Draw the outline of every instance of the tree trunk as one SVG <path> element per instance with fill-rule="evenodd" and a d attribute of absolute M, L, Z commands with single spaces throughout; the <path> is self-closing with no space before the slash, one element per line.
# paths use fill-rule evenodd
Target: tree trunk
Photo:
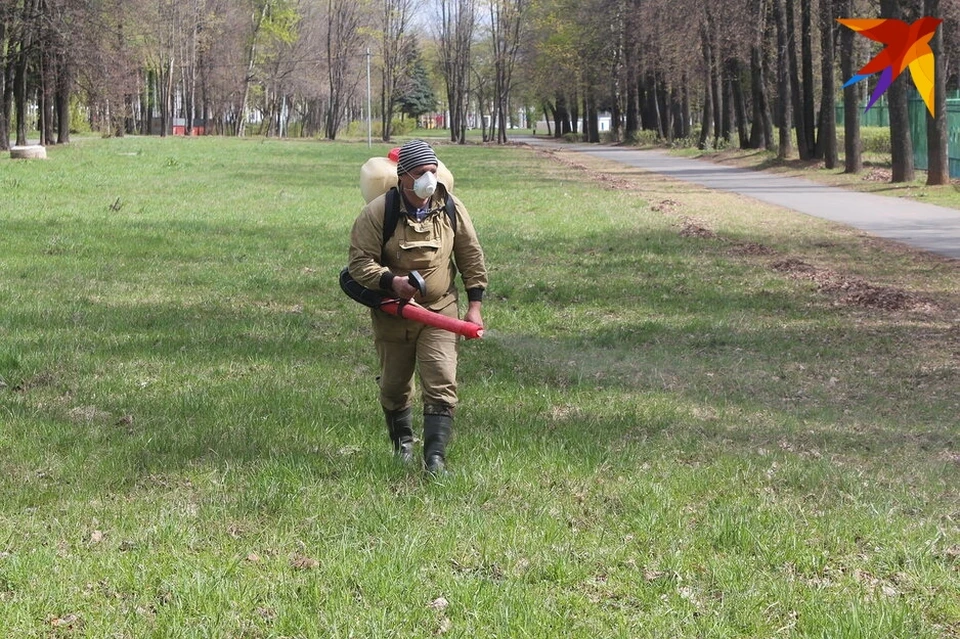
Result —
<path fill-rule="evenodd" d="M 785 0 L 773 0 L 775 17 L 777 29 L 778 71 L 779 94 L 778 99 L 778 113 L 779 137 L 778 158 L 785 159 L 792 155 L 792 110 L 790 60 L 790 42 L 787 30 L 787 22 L 783 5 Z"/>
<path fill-rule="evenodd" d="M 632 28 L 633 20 L 628 17 L 628 27 L 626 32 L 625 53 L 625 73 L 626 77 L 624 90 L 625 94 L 625 124 L 624 137 L 628 142 L 635 140 L 640 129 L 639 114 L 638 85 L 638 65 L 639 67 L 637 37 L 636 30 Z M 633 0 L 635 4 L 639 0 Z"/>
<path fill-rule="evenodd" d="M 688 85 L 686 73 L 683 73 L 682 79 L 681 92 L 682 92 L 680 109 L 681 109 L 680 125 L 682 138 L 689 138 L 692 132 L 691 127 L 692 115 L 691 117 L 690 89 Z"/>
<path fill-rule="evenodd" d="M 713 54 L 706 24 L 701 26 L 701 44 L 704 63 L 704 97 L 702 118 L 700 135 L 697 147 L 702 150 L 707 148 L 707 141 L 711 136 L 713 128 L 714 102 L 713 98 L 712 63 Z"/>
<path fill-rule="evenodd" d="M 240 101 L 235 129 L 236 136 L 241 137 L 245 136 L 246 120 L 246 113 L 249 97 L 250 87 L 254 78 L 254 71 L 259 33 L 269 11 L 269 2 L 261 0 L 260 10 L 255 18 L 249 40 L 249 46 L 246 52 L 246 71 L 243 78 Z M 171 62 L 171 77 L 172 75 L 172 60 Z M 328 37 L 328 48 L 329 46 L 329 35 Z"/>
<path fill-rule="evenodd" d="M 27 90 L 26 73 L 26 54 L 19 54 L 14 66 L 13 96 L 14 98 L 14 109 L 16 120 L 16 146 L 22 146 L 27 144 L 26 107 L 26 94 Z"/>
<path fill-rule="evenodd" d="M 658 106 L 657 117 L 659 122 L 657 133 L 660 139 L 665 139 L 671 134 L 667 133 L 672 125 L 673 118 L 671 112 L 671 94 L 672 90 L 670 84 L 662 77 L 658 80 L 657 101 Z"/>
<path fill-rule="evenodd" d="M 860 126 L 860 109 L 857 84 L 847 86 L 843 88 L 844 102 L 844 117 L 845 173 L 858 173 L 863 169 L 862 160 Z M 860 65 L 855 60 L 856 49 L 855 44 L 856 33 L 852 29 L 844 28 L 840 32 L 840 54 L 842 78 L 846 81 L 853 77 Z M 840 0 L 839 15 L 845 16 L 853 15 L 853 0 Z"/>
<path fill-rule="evenodd" d="M 649 93 L 650 109 L 652 117 L 652 128 L 656 133 L 659 138 L 664 138 L 663 124 L 660 106 L 660 91 L 658 91 L 658 81 L 654 73 L 650 78 L 650 89 Z"/>
<path fill-rule="evenodd" d="M 10 101 L 12 88 L 9 83 L 10 74 L 6 56 L 0 57 L 0 151 L 5 151 L 9 150 L 9 133 Z M 0 50 L 6 50 L 7 46 L 7 37 L 8 29 L 6 16 L 0 14 Z"/>
<path fill-rule="evenodd" d="M 934 79 L 934 115 L 926 114 L 928 157 L 927 185 L 944 185 L 950 182 L 949 169 L 946 106 L 946 79 L 945 66 L 942 55 L 943 47 L 942 25 L 937 30 L 929 43 L 933 51 L 935 64 Z M 924 0 L 923 16 L 940 17 L 940 0 Z"/>
<path fill-rule="evenodd" d="M 802 70 L 802 96 L 803 144 L 807 158 L 812 159 L 815 155 L 816 139 L 816 117 L 813 63 L 812 28 L 812 0 L 800 0 L 801 12 L 801 48 Z M 821 0 L 821 4 L 825 4 L 829 0 Z"/>
<path fill-rule="evenodd" d="M 568 104 L 569 118 L 567 123 L 568 127 L 565 133 L 567 132 L 575 134 L 579 133 L 580 122 L 579 95 L 577 91 L 574 91 L 572 98 L 567 102 Z"/>
<path fill-rule="evenodd" d="M 751 52 L 752 117 L 749 148 L 757 149 L 764 148 L 771 150 L 775 144 L 773 140 L 769 100 L 766 87 L 766 79 L 759 46 L 753 46 Z"/>
<path fill-rule="evenodd" d="M 743 87 L 743 65 L 738 58 L 728 58 L 728 75 L 730 82 L 734 112 L 738 134 L 740 149 L 750 148 L 750 134 L 748 130 L 748 121 L 746 109 L 746 99 Z"/>
<path fill-rule="evenodd" d="M 891 85 L 887 93 L 890 118 L 890 130 L 892 165 L 892 182 L 897 183 L 915 180 L 915 171 L 913 157 L 913 148 L 909 123 L 907 88 L 906 82 L 909 76 L 902 74 Z"/>
<path fill-rule="evenodd" d="M 585 93 L 585 116 L 586 120 L 584 128 L 585 138 L 588 143 L 599 143 L 599 124 L 598 109 L 596 104 L 595 91 L 592 87 L 588 86 Z"/>
<path fill-rule="evenodd" d="M 70 63 L 67 59 L 66 54 L 61 52 L 58 56 L 58 68 L 55 99 L 55 106 L 57 125 L 57 144 L 66 144 L 70 142 L 70 100 L 73 81 Z"/>
<path fill-rule="evenodd" d="M 663 105 L 662 112 L 665 118 L 662 135 L 666 141 L 673 142 L 676 113 L 675 105 L 676 103 L 676 87 L 665 82 L 662 93 L 663 99 Z"/>
<path fill-rule="evenodd" d="M 165 137 L 171 132 L 172 122 L 173 87 L 174 71 L 174 61 L 171 55 L 169 61 L 165 63 L 158 75 L 158 81 L 160 101 L 160 105 L 161 137 Z M 244 123 L 242 116 L 238 118 L 237 127 L 237 135 L 242 136 Z M 244 96 L 241 108 L 241 114 L 245 112 L 246 104 L 246 96 Z"/>
<path fill-rule="evenodd" d="M 817 157 L 824 159 L 825 169 L 835 169 L 838 163 L 838 155 L 836 129 L 836 97 L 834 51 L 835 17 L 833 12 L 834 6 L 834 0 L 821 0 L 820 14 L 821 48 L 821 74 L 822 86 L 821 91 L 822 97 L 821 101 L 820 124 L 817 145 Z"/>
<path fill-rule="evenodd" d="M 890 130 L 892 165 L 892 182 L 897 183 L 915 180 L 912 143 L 909 122 L 907 90 L 907 84 L 910 75 L 902 72 L 899 77 L 891 84 L 887 92 L 890 118 Z M 886 17 L 898 19 L 902 18 L 901 8 L 898 0 L 881 0 L 881 14 Z"/>
<path fill-rule="evenodd" d="M 28 144 L 27 125 L 27 100 L 30 87 L 28 83 L 28 76 L 30 69 L 30 56 L 34 51 L 34 44 L 36 36 L 36 24 L 39 5 L 39 0 L 25 0 L 22 7 L 21 16 L 21 30 L 17 55 L 14 58 L 13 64 L 14 68 L 13 85 L 14 107 L 17 119 L 16 138 L 16 145 L 20 146 Z"/>
<path fill-rule="evenodd" d="M 40 144 L 45 146 L 55 144 L 54 100 L 56 83 L 56 76 L 55 53 L 57 49 L 54 32 L 48 25 L 38 25 L 38 58 L 40 65 L 39 75 L 40 85 L 38 93 L 39 102 L 40 132 Z M 48 12 L 45 0 L 41 0 L 39 6 L 41 15 Z"/>
<path fill-rule="evenodd" d="M 729 123 L 725 117 L 725 90 L 722 65 L 720 61 L 721 51 L 716 25 L 710 10 L 710 4 L 705 5 L 706 13 L 706 36 L 709 42 L 709 53 L 708 80 L 711 84 L 713 110 L 712 114 L 714 139 L 713 145 L 715 149 L 721 147 L 720 140 L 727 140 L 729 135 Z"/>
<path fill-rule="evenodd" d="M 624 139 L 625 117 L 625 88 L 627 84 L 627 77 L 626 66 L 632 57 L 626 52 L 632 35 L 630 33 L 632 24 L 630 18 L 629 3 L 625 0 L 618 0 L 613 20 L 616 25 L 617 35 L 610 70 L 610 89 L 611 119 L 610 136 L 612 141 L 619 143 Z"/>
<path fill-rule="evenodd" d="M 785 10 L 787 50 L 789 66 L 790 87 L 792 103 L 792 122 L 796 129 L 796 139 L 797 149 L 801 160 L 810 160 L 812 155 L 812 149 L 807 146 L 808 137 L 806 127 L 806 121 L 803 106 L 803 88 L 801 84 L 799 66 L 797 58 L 795 38 L 797 33 L 794 20 L 795 7 L 794 0 L 786 0 Z"/>
<path fill-rule="evenodd" d="M 675 139 L 684 137 L 684 127 L 683 102 L 681 94 L 684 88 L 675 86 L 671 89 L 670 120 L 670 126 L 667 133 L 667 140 L 672 143 Z"/>
<path fill-rule="evenodd" d="M 561 92 L 557 92 L 554 110 L 554 138 L 558 139 L 562 138 L 564 134 L 571 132 L 571 127 L 569 113 L 566 104 L 566 96 Z"/>
<path fill-rule="evenodd" d="M 729 75 L 727 67 L 723 65 L 717 60 L 717 70 L 716 74 L 720 82 L 722 99 L 721 102 L 722 109 L 721 114 L 721 132 L 720 137 L 726 145 L 730 142 L 733 128 L 736 124 L 736 115 L 734 111 L 732 78 Z"/>
<path fill-rule="evenodd" d="M 750 48 L 752 111 L 750 147 L 756 149 L 764 148 L 769 151 L 776 150 L 776 143 L 773 136 L 773 125 L 768 85 L 769 69 L 766 53 L 769 32 L 770 3 L 765 0 L 752 0 L 751 7 L 755 23 L 753 39 Z"/>
<path fill-rule="evenodd" d="M 449 123 L 451 142 L 466 144 L 466 113 L 470 80 L 469 76 L 473 35 L 475 24 L 475 8 L 471 0 L 440 0 L 438 7 L 440 11 L 440 27 L 438 51 L 446 89 L 450 119 Z"/>
<path fill-rule="evenodd" d="M 490 19 L 493 38 L 494 68 L 496 74 L 495 91 L 497 123 L 497 144 L 504 144 L 507 140 L 507 128 L 510 123 L 510 94 L 513 88 L 513 70 L 516 65 L 524 33 L 524 26 L 529 5 L 528 0 L 494 0 L 490 5 Z"/>

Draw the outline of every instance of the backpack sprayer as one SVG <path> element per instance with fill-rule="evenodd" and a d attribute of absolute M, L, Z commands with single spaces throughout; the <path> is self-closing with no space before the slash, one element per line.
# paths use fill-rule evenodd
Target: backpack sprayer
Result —
<path fill-rule="evenodd" d="M 375 291 L 362 286 L 350 276 L 348 269 L 344 268 L 340 273 L 339 282 L 342 290 L 352 299 L 363 305 L 391 314 L 455 333 L 470 339 L 481 338 L 484 330 L 477 324 L 439 314 L 407 300 L 386 297 Z M 396 186 L 398 182 L 397 163 L 399 149 L 395 148 L 391 150 L 386 158 L 377 157 L 371 158 L 361 167 L 361 193 L 367 203 Z M 443 164 L 438 161 L 438 179 L 450 193 L 453 188 L 453 176 Z M 426 285 L 422 276 L 415 270 L 407 275 L 408 282 L 424 296 L 426 292 Z"/>

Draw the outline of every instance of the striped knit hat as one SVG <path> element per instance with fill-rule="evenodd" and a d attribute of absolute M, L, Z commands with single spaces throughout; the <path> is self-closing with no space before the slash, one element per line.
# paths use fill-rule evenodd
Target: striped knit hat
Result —
<path fill-rule="evenodd" d="M 408 173 L 417 167 L 429 164 L 438 164 L 438 160 L 436 155 L 432 148 L 425 142 L 421 140 L 411 140 L 403 145 L 399 151 L 397 171 L 398 176 Z"/>

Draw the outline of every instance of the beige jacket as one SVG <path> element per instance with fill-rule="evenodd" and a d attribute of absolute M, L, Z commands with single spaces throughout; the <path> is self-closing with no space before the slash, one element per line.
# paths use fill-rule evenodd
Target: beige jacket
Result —
<path fill-rule="evenodd" d="M 484 256 L 471 219 L 463 204 L 454 196 L 457 220 L 455 234 L 444 208 L 446 191 L 441 183 L 431 199 L 430 212 L 422 222 L 416 222 L 407 215 L 401 215 L 396 228 L 386 245 L 382 244 L 385 200 L 385 195 L 378 196 L 363 208 L 352 228 L 348 268 L 351 276 L 364 287 L 392 294 L 383 288 L 389 279 L 389 274 L 404 276 L 413 270 L 419 271 L 426 283 L 427 294 L 423 299 L 418 292 L 414 299 L 427 308 L 439 311 L 457 300 L 455 277 L 459 270 L 470 300 L 481 298 L 488 282 Z"/>

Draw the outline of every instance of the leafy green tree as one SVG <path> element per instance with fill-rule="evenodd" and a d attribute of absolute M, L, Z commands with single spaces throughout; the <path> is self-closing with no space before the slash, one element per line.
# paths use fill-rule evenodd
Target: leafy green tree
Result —
<path fill-rule="evenodd" d="M 422 59 L 418 54 L 410 65 L 409 84 L 408 89 L 398 99 L 402 112 L 412 118 L 417 118 L 424 114 L 435 110 L 437 102 L 427 71 Z"/>

